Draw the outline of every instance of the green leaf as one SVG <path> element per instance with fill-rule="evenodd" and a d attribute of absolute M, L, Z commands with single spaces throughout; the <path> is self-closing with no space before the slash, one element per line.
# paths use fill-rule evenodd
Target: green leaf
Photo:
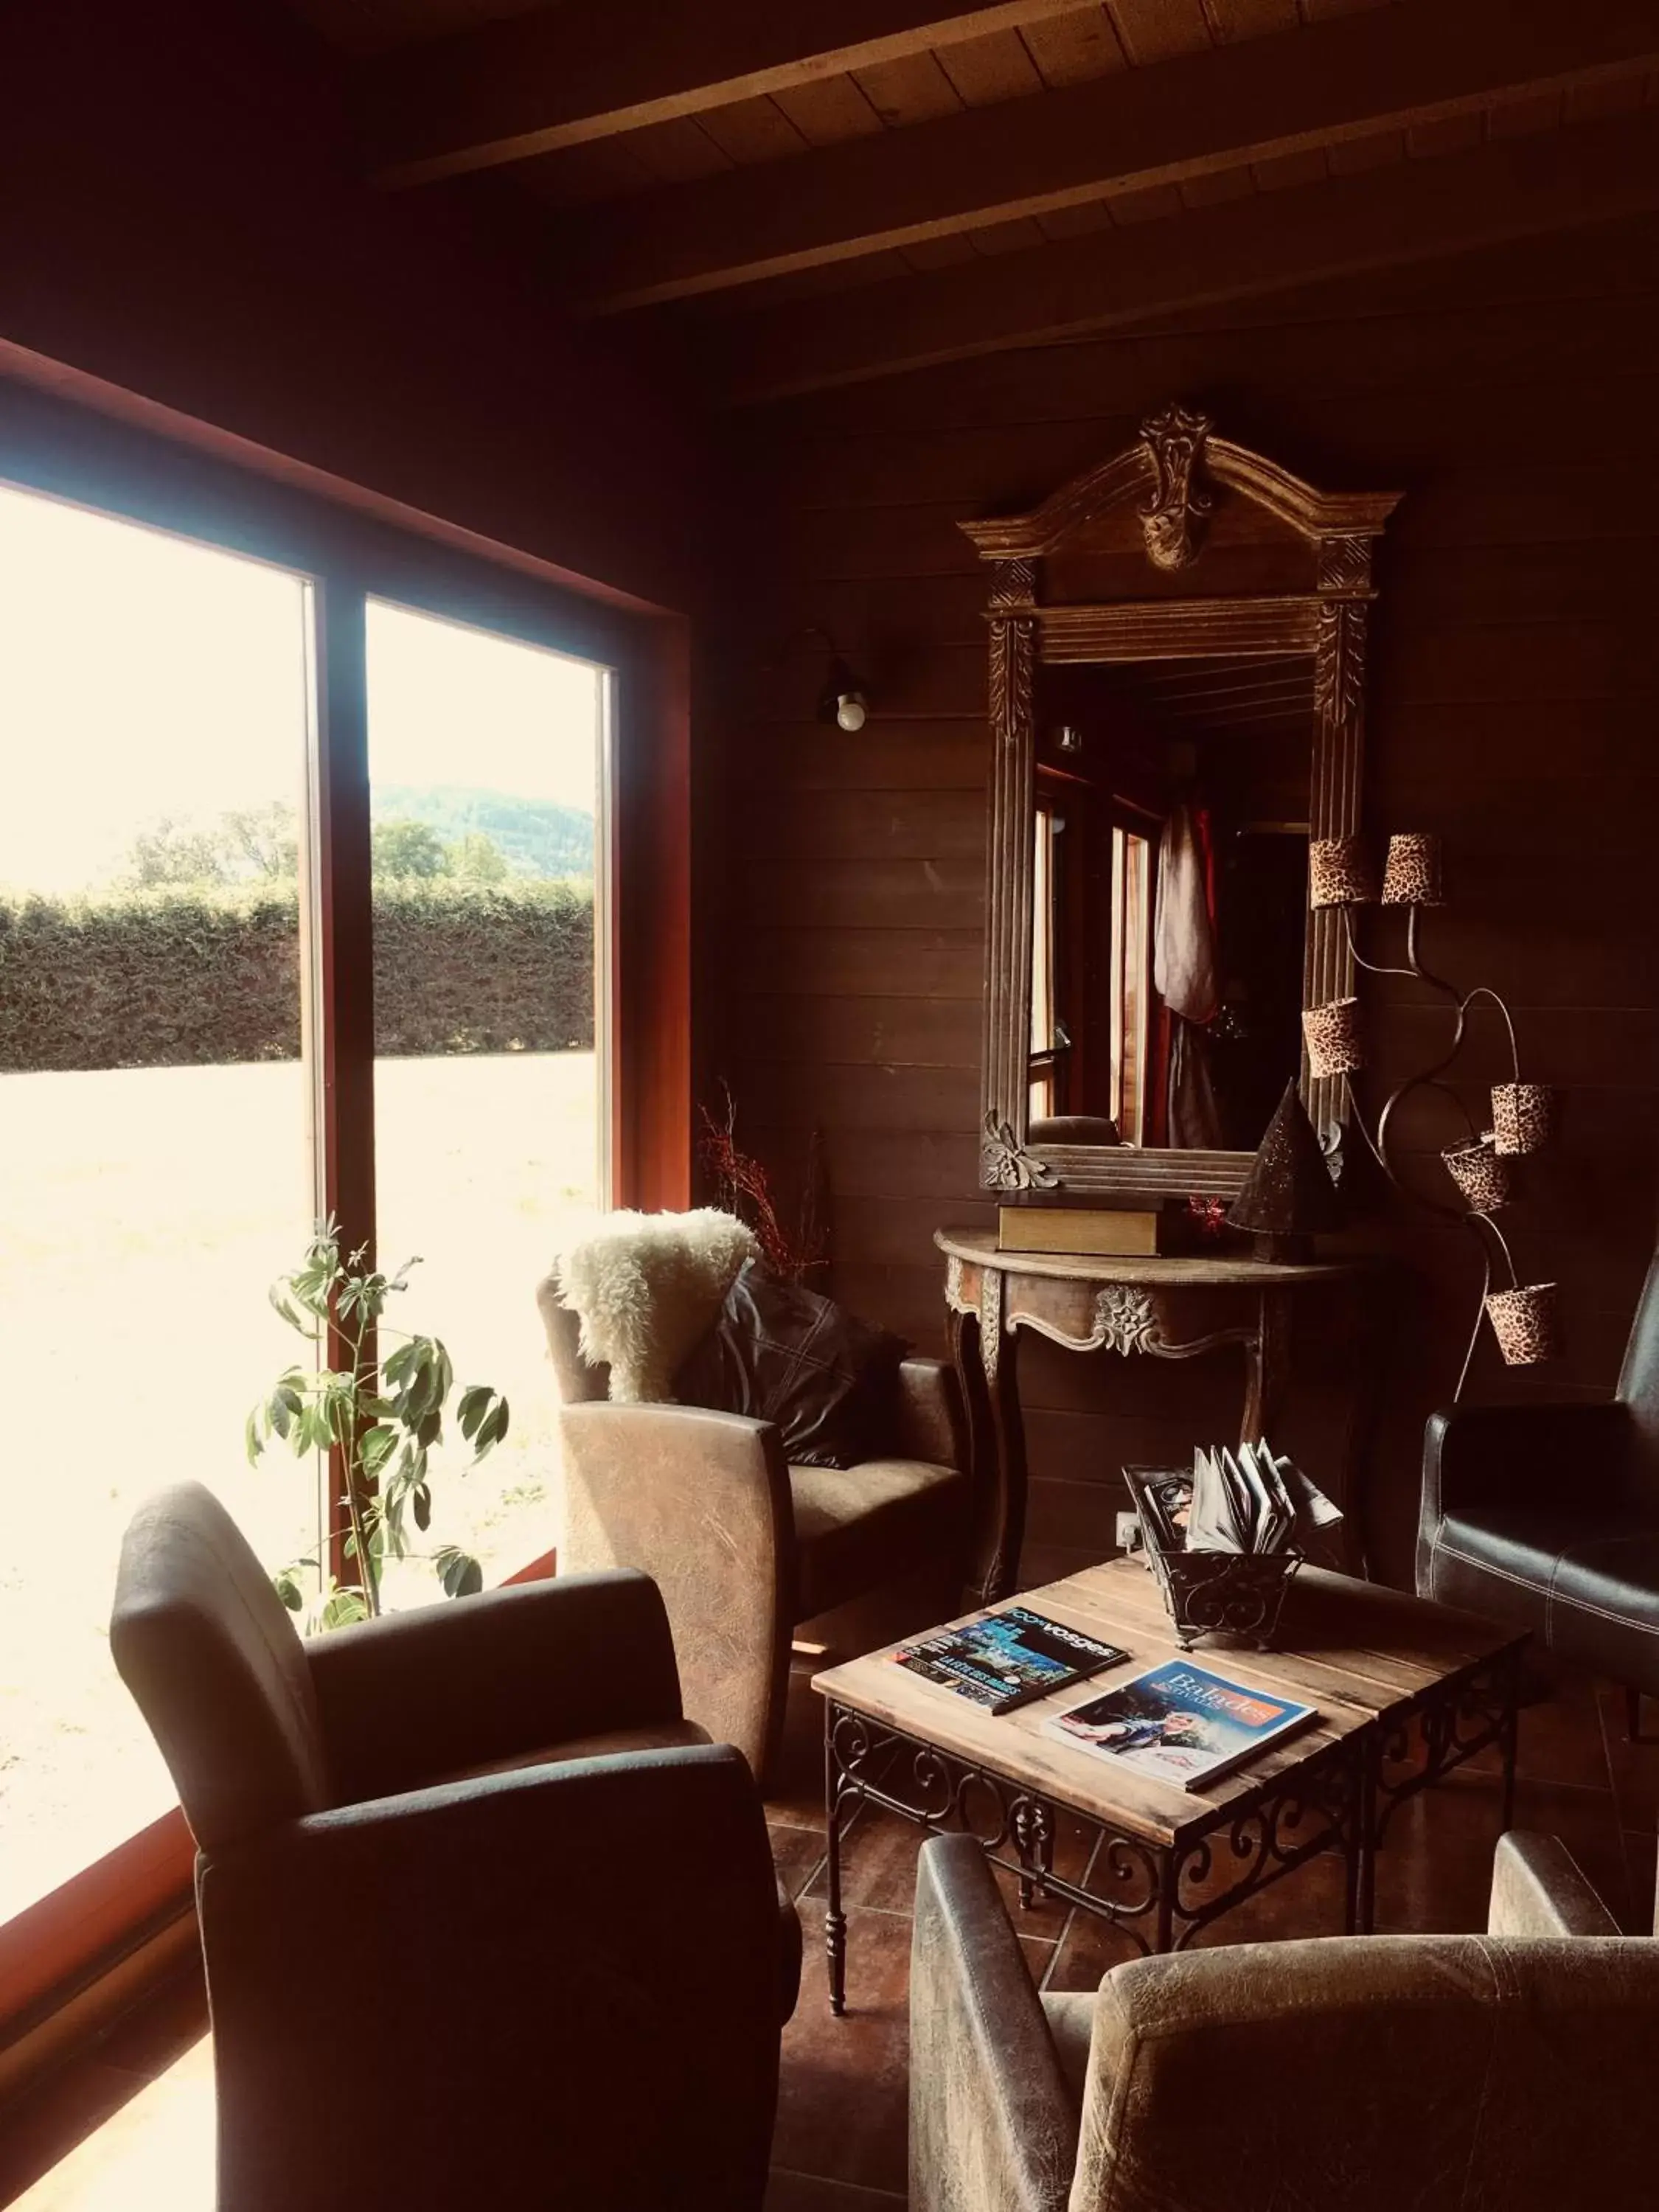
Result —
<path fill-rule="evenodd" d="M 454 1598 L 479 1594 L 483 1589 L 483 1574 L 480 1564 L 475 1558 L 453 1546 L 445 1546 L 434 1555 L 434 1566 L 446 1595 Z"/>
<path fill-rule="evenodd" d="M 431 1517 L 432 1505 L 430 1489 L 422 1484 L 414 1491 L 412 1496 L 412 1510 L 416 1527 L 423 1534 L 429 1529 Z"/>
<path fill-rule="evenodd" d="M 377 1425 L 364 1431 L 359 1438 L 358 1458 L 363 1474 L 371 1480 L 379 1476 L 398 1448 L 398 1439 L 396 1430 L 384 1425 Z"/>
<path fill-rule="evenodd" d="M 302 1613 L 305 1606 L 304 1595 L 292 1571 L 286 1571 L 272 1576 L 273 1589 L 286 1609 L 294 1613 Z"/>
<path fill-rule="evenodd" d="M 488 1385 L 471 1385 L 463 1391 L 458 1402 L 456 1416 L 463 1437 L 471 1442 L 489 1412 L 493 1393 Z"/>
<path fill-rule="evenodd" d="M 319 1630 L 325 1632 L 363 1621 L 371 1617 L 371 1610 L 362 1589 L 356 1586 L 342 1586 L 332 1590 L 316 1615 Z"/>
<path fill-rule="evenodd" d="M 247 1415 L 245 1429 L 245 1443 L 248 1464 L 252 1467 L 256 1466 L 262 1453 L 263 1443 L 258 1427 L 259 1413 L 262 1409 L 257 1408 Z"/>

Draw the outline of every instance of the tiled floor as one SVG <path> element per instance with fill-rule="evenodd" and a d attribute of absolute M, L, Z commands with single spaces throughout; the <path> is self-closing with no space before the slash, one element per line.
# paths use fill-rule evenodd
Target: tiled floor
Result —
<path fill-rule="evenodd" d="M 799 1901 L 807 1943 L 802 1999 L 785 2034 L 771 2212 L 894 2212 L 906 2188 L 907 1988 L 916 1831 L 886 1814 L 861 1820 L 844 1852 L 844 1893 L 849 1917 L 849 2015 L 837 2021 L 828 2012 L 821 1938 L 824 1850 L 818 1703 L 802 1676 L 793 1683 L 784 1779 L 768 1810 L 777 1864 Z M 1626 1928 L 1645 1933 L 1651 1924 L 1656 1824 L 1659 1820 L 1659 1710 L 1647 1708 L 1655 1742 L 1628 1742 L 1622 1693 L 1568 1675 L 1522 1713 L 1516 1825 L 1562 1836 Z M 178 2017 L 163 2035 L 106 2045 L 101 2061 L 112 2067 L 174 2063 L 17 2202 L 35 2212 L 210 2212 L 211 2081 L 205 2043 L 178 2057 Z M 1495 1765 L 1486 1760 L 1403 1808 L 1378 1870 L 1378 1924 L 1389 1930 L 1473 1929 L 1481 1925 L 1498 1807 Z M 1316 1861 L 1204 1933 L 1210 1942 L 1340 1932 L 1342 1889 L 1335 1861 Z M 1089 1989 L 1124 1953 L 1097 1923 L 1052 1905 L 1018 1917 L 1033 1975 L 1050 1988 Z"/>

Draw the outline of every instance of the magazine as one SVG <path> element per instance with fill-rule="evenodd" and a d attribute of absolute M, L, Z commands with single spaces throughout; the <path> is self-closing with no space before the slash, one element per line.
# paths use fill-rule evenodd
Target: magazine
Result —
<path fill-rule="evenodd" d="M 899 1647 L 889 1656 L 907 1670 L 1000 1714 L 1067 1686 L 1127 1657 L 1125 1650 L 1099 1642 L 1019 1606 L 1012 1606 Z"/>
<path fill-rule="evenodd" d="M 1189 1790 L 1200 1789 L 1245 1764 L 1267 1745 L 1316 1719 L 1316 1709 L 1253 1689 L 1183 1659 L 1163 1662 L 1063 1712 L 1047 1723 L 1048 1733 L 1135 1771 Z"/>

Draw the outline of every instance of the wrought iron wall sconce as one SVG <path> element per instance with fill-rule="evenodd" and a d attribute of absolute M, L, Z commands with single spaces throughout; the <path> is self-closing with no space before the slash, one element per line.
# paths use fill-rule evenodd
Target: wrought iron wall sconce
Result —
<path fill-rule="evenodd" d="M 1439 837 L 1412 832 L 1391 836 L 1380 884 L 1365 841 L 1355 836 L 1315 842 L 1310 849 L 1310 898 L 1313 908 L 1340 909 L 1349 948 L 1358 966 L 1370 974 L 1401 977 L 1424 984 L 1445 1000 L 1455 1016 L 1450 1046 L 1438 1060 L 1396 1086 L 1382 1105 L 1373 1135 L 1356 1103 L 1354 1122 L 1390 1183 L 1415 1202 L 1463 1224 L 1477 1241 L 1484 1266 L 1481 1299 L 1454 1395 L 1461 1400 L 1472 1365 L 1483 1314 L 1489 1320 L 1505 1364 L 1528 1366 L 1559 1356 L 1562 1346 L 1557 1285 L 1519 1282 L 1509 1243 L 1493 1217 L 1521 1194 L 1516 1160 L 1543 1150 L 1558 1134 L 1561 1097 L 1548 1086 L 1522 1081 L 1514 1021 L 1503 998 L 1484 985 L 1464 992 L 1426 967 L 1419 951 L 1422 911 L 1445 903 L 1442 845 Z M 1462 1204 L 1437 1201 L 1407 1184 L 1390 1155 L 1390 1140 L 1399 1108 L 1410 1094 L 1423 1088 L 1438 1091 L 1452 1102 L 1464 1124 L 1464 1139 L 1440 1154 L 1444 1169 Z M 1507 1033 L 1512 1080 L 1492 1087 L 1492 1127 L 1480 1130 L 1447 1075 L 1464 1045 L 1471 1008 L 1484 1000 L 1498 1008 Z M 1358 1000 L 1341 998 L 1307 1011 L 1303 1017 L 1310 1069 L 1316 1075 L 1351 1075 L 1366 1064 Z M 1405 908 L 1407 915 L 1405 965 L 1388 965 L 1368 961 L 1354 941 L 1353 911 L 1371 904 Z M 1494 1255 L 1500 1255 L 1509 1285 L 1492 1288 Z"/>

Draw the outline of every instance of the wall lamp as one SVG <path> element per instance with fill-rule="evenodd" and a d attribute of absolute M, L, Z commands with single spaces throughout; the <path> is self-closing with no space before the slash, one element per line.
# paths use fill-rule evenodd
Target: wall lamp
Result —
<path fill-rule="evenodd" d="M 867 718 L 868 702 L 865 684 L 852 670 L 846 659 L 836 653 L 830 663 L 817 705 L 817 720 L 834 724 L 850 734 L 862 729 Z"/>
<path fill-rule="evenodd" d="M 817 625 L 811 625 L 794 634 L 797 638 L 817 640 L 830 656 L 815 708 L 816 720 L 852 734 L 865 726 L 869 708 L 868 688 L 864 679 L 856 674 L 827 630 Z"/>

